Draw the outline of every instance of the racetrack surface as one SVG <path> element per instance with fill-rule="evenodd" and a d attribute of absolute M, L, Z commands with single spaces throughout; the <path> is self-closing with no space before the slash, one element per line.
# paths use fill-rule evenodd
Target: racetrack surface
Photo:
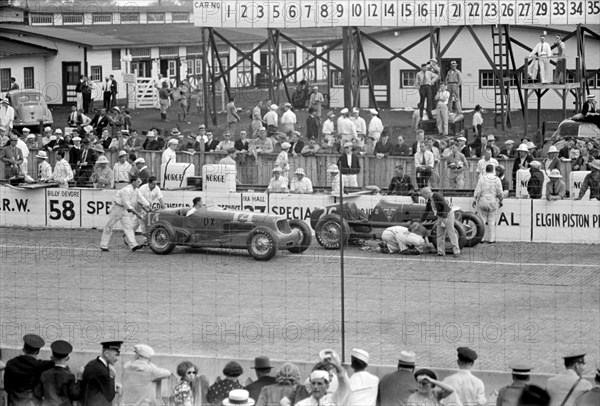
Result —
<path fill-rule="evenodd" d="M 0 228 L 0 313 L 2 318 L 1 345 L 20 346 L 22 333 L 37 332 L 49 341 L 60 338 L 72 341 L 76 349 L 97 350 L 99 341 L 124 338 L 128 344 L 146 342 L 162 353 L 251 358 L 262 353 L 278 360 L 312 360 L 323 347 L 341 350 L 341 304 L 340 251 L 325 251 L 315 244 L 301 256 L 280 251 L 274 260 L 258 263 L 244 251 L 192 250 L 179 248 L 166 257 L 153 254 L 148 248 L 133 254 L 123 246 L 121 232 L 115 232 L 110 252 L 99 251 L 100 230 L 35 230 Z M 588 352 L 587 364 L 594 365 L 600 358 L 600 249 L 598 245 L 502 243 L 465 249 L 460 259 L 417 256 L 386 255 L 349 246 L 345 253 L 345 331 L 347 354 L 352 347 L 366 348 L 374 364 L 393 364 L 402 348 L 416 351 L 418 365 L 454 368 L 456 346 L 467 345 L 479 352 L 478 370 L 505 370 L 511 360 L 531 361 L 537 372 L 555 373 L 563 369 L 561 355 L 581 347 Z"/>

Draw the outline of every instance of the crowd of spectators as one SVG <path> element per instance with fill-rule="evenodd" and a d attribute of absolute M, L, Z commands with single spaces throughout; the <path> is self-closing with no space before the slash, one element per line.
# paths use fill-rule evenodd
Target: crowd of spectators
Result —
<path fill-rule="evenodd" d="M 180 362 L 176 368 L 177 382 L 168 398 L 157 399 L 156 382 L 169 378 L 173 373 L 152 363 L 155 350 L 147 344 L 133 345 L 134 359 L 122 364 L 122 373 L 118 377 L 115 367 L 119 362 L 122 341 L 103 342 L 101 354 L 74 373 L 68 368 L 69 355 L 73 350 L 72 345 L 64 340 L 54 341 L 51 346 L 52 356 L 48 361 L 38 360 L 39 350 L 46 344 L 42 338 L 34 334 L 29 334 L 24 337 L 23 354 L 4 363 L 0 361 L 0 369 L 5 371 L 5 388 L 9 406 L 22 405 L 71 405 L 78 401 L 84 406 L 116 404 L 120 405 L 227 406 L 314 406 L 319 405 L 342 406 L 482 406 L 489 405 L 484 382 L 471 372 L 479 355 L 468 347 L 457 347 L 457 370 L 442 380 L 430 368 L 416 368 L 417 360 L 414 352 L 405 350 L 400 353 L 396 371 L 380 377 L 368 372 L 370 357 L 366 350 L 355 348 L 351 352 L 349 369 L 342 367 L 339 355 L 332 349 L 323 349 L 307 378 L 303 379 L 299 367 L 289 362 L 283 364 L 271 375 L 273 367 L 267 356 L 256 356 L 253 368 L 257 379 L 242 383 L 238 380 L 244 373 L 243 367 L 236 361 L 227 362 L 222 371 L 223 377 L 217 376 L 211 384 L 207 376 L 199 374 L 199 368 L 191 361 Z M 582 378 L 585 371 L 585 352 L 576 352 L 563 356 L 565 371 L 548 379 L 545 390 L 530 383 L 533 366 L 520 362 L 510 363 L 513 381 L 498 391 L 496 406 L 597 406 L 600 396 L 600 369 L 596 370 L 595 385 Z"/>

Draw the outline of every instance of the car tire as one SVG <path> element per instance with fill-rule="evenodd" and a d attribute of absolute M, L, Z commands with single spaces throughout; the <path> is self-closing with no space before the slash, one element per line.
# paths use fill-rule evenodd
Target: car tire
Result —
<path fill-rule="evenodd" d="M 465 227 L 459 222 L 454 222 L 454 228 L 457 234 L 459 246 L 461 250 L 465 247 L 466 241 L 467 240 Z M 437 250 L 437 245 L 436 226 L 434 225 L 431 231 L 430 241 L 434 246 Z M 446 243 L 445 252 L 451 254 L 453 253 L 453 249 L 450 243 L 448 235 L 446 237 Z"/>
<path fill-rule="evenodd" d="M 302 253 L 307 250 L 310 246 L 312 242 L 312 233 L 310 228 L 304 221 L 300 220 L 289 220 L 289 223 L 292 230 L 296 229 L 300 231 L 302 238 L 300 242 L 296 245 L 288 249 L 289 252 L 296 254 Z"/>
<path fill-rule="evenodd" d="M 279 241 L 277 237 L 271 229 L 263 226 L 259 226 L 250 231 L 247 238 L 247 249 L 249 253 L 255 260 L 264 261 L 269 260 L 275 256 L 278 250 Z"/>
<path fill-rule="evenodd" d="M 333 250 L 340 249 L 342 242 L 347 246 L 350 232 L 350 228 L 347 221 L 343 218 L 340 228 L 340 216 L 336 214 L 329 214 L 322 217 L 318 222 L 315 228 L 315 236 L 317 241 L 323 248 Z"/>
<path fill-rule="evenodd" d="M 466 240 L 465 247 L 474 247 L 482 241 L 485 234 L 485 225 L 482 220 L 477 214 L 469 212 L 463 212 L 460 214 L 461 218 L 461 222 L 465 228 L 466 236 Z"/>
<path fill-rule="evenodd" d="M 176 246 L 175 242 L 176 234 L 173 228 L 170 224 L 164 223 L 154 224 L 149 233 L 148 244 L 151 250 L 155 253 L 161 255 L 166 255 L 172 252 Z"/>

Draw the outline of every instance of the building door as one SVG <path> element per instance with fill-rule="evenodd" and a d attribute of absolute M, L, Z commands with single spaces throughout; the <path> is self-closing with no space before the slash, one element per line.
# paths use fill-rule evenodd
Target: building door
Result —
<path fill-rule="evenodd" d="M 131 73 L 134 73 L 138 77 L 143 78 L 147 78 L 151 77 L 151 60 L 135 60 L 131 62 Z"/>
<path fill-rule="evenodd" d="M 369 59 L 369 73 L 373 86 L 373 97 L 375 98 L 378 107 L 390 107 L 390 61 L 387 59 Z M 371 106 L 373 100 L 369 99 L 369 105 Z"/>
<path fill-rule="evenodd" d="M 75 90 L 78 83 L 80 79 L 81 73 L 81 62 L 62 62 L 62 73 L 63 93 L 62 98 L 63 104 L 67 104 L 71 103 L 76 104 L 77 102 L 76 92 Z"/>
<path fill-rule="evenodd" d="M 160 59 L 160 73 L 165 77 L 169 79 L 170 86 L 175 88 L 178 84 L 179 76 L 178 59 Z"/>

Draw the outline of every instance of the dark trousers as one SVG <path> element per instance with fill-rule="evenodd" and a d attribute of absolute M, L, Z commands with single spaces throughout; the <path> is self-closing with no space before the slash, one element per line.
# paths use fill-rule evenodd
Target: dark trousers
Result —
<path fill-rule="evenodd" d="M 417 187 L 420 189 L 428 186 L 429 179 L 430 179 L 432 174 L 432 170 L 430 168 L 420 169 L 422 168 L 417 168 L 416 173 L 416 179 Z"/>
<path fill-rule="evenodd" d="M 83 93 L 82 98 L 83 96 L 83 108 L 85 114 L 89 113 L 91 105 L 91 93 Z"/>
<path fill-rule="evenodd" d="M 110 109 L 111 107 L 111 98 L 112 94 L 110 91 L 106 91 L 104 92 L 103 93 L 103 107 L 106 109 Z"/>
<path fill-rule="evenodd" d="M 421 85 L 419 89 L 420 100 L 418 105 L 421 119 L 423 118 L 423 109 L 426 101 L 427 102 L 426 111 L 429 119 L 434 119 L 431 111 L 432 101 L 432 90 L 430 85 Z"/>

